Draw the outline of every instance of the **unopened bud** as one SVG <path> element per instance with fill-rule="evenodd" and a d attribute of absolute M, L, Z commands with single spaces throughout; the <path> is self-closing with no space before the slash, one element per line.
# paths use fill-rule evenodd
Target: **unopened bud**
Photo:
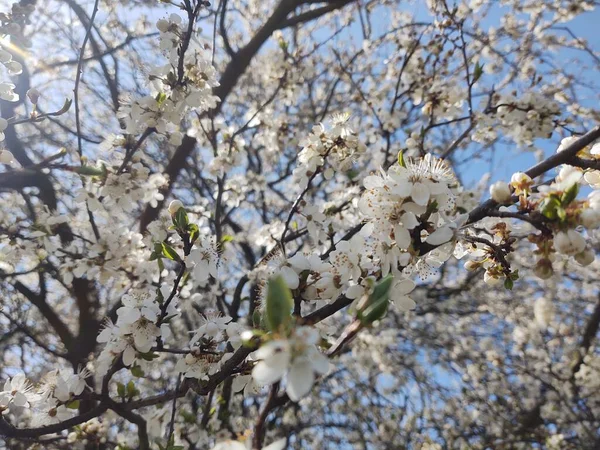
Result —
<path fill-rule="evenodd" d="M 177 200 L 173 200 L 169 205 L 168 210 L 171 215 L 174 215 L 179 209 L 183 207 L 183 203 L 181 201 Z"/>
<path fill-rule="evenodd" d="M 585 228 L 590 229 L 594 229 L 600 227 L 600 211 L 593 209 L 587 209 L 583 210 L 580 215 L 580 219 L 581 223 Z"/>
<path fill-rule="evenodd" d="M 594 262 L 595 258 L 595 252 L 590 248 L 586 248 L 582 253 L 576 254 L 574 258 L 579 265 L 585 266 L 589 265 Z"/>
<path fill-rule="evenodd" d="M 469 260 L 465 262 L 464 266 L 467 271 L 473 271 L 477 270 L 480 266 L 481 265 L 479 262 L 471 260 Z"/>
<path fill-rule="evenodd" d="M 37 89 L 33 88 L 32 88 L 27 91 L 27 96 L 31 102 L 33 104 L 37 104 L 40 96 L 41 95 L 39 91 Z"/>
<path fill-rule="evenodd" d="M 509 186 L 506 182 L 499 181 L 490 186 L 490 194 L 493 200 L 500 204 L 509 202 L 511 198 L 511 191 Z"/>
<path fill-rule="evenodd" d="M 552 263 L 549 259 L 543 258 L 538 261 L 534 269 L 534 273 L 538 278 L 543 279 L 547 279 L 553 276 L 554 272 L 553 270 Z"/>

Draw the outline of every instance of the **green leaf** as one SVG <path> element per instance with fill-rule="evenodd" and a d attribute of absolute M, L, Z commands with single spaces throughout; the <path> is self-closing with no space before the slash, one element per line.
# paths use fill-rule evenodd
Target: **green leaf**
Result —
<path fill-rule="evenodd" d="M 159 105 L 165 101 L 167 97 L 167 96 L 165 93 L 161 92 L 156 95 L 155 99 Z"/>
<path fill-rule="evenodd" d="M 151 361 L 159 357 L 159 355 L 158 353 L 148 352 L 144 353 L 138 352 L 138 355 L 142 357 L 142 359 L 146 360 L 147 361 Z"/>
<path fill-rule="evenodd" d="M 560 201 L 563 206 L 566 206 L 573 201 L 577 197 L 579 190 L 579 186 L 576 182 L 567 190 L 562 194 L 561 199 Z"/>
<path fill-rule="evenodd" d="M 74 400 L 66 404 L 66 407 L 70 409 L 78 409 L 80 405 L 80 401 L 78 400 Z"/>
<path fill-rule="evenodd" d="M 406 164 L 404 158 L 404 149 L 402 150 L 400 150 L 398 154 L 398 164 L 402 167 L 406 167 Z"/>
<path fill-rule="evenodd" d="M 567 214 L 564 208 L 560 207 L 556 208 L 556 213 L 558 217 L 561 221 L 563 221 L 567 218 Z"/>
<path fill-rule="evenodd" d="M 514 286 L 514 284 L 513 280 L 509 277 L 507 277 L 504 282 L 504 287 L 509 290 L 512 290 Z"/>
<path fill-rule="evenodd" d="M 140 366 L 136 365 L 130 368 L 130 371 L 132 375 L 138 378 L 144 377 L 144 372 Z"/>
<path fill-rule="evenodd" d="M 381 280 L 375 287 L 364 304 L 360 305 L 357 315 L 358 318 L 363 325 L 369 325 L 385 316 L 389 303 L 389 294 L 393 280 L 393 276 L 390 274 Z"/>
<path fill-rule="evenodd" d="M 375 287 L 373 291 L 370 296 L 371 299 L 375 300 L 380 298 L 384 296 L 387 298 L 394 278 L 390 273 L 378 283 Z"/>
<path fill-rule="evenodd" d="M 161 246 L 161 254 L 167 258 L 175 261 L 180 262 L 182 261 L 178 253 L 168 244 L 162 241 Z"/>
<path fill-rule="evenodd" d="M 268 331 L 277 331 L 289 325 L 292 318 L 291 314 L 294 304 L 292 294 L 290 290 L 281 276 L 277 276 L 269 281 L 267 289 L 267 294 L 264 318 Z"/>
<path fill-rule="evenodd" d="M 189 218 L 186 211 L 184 207 L 180 207 L 176 212 L 173 218 L 173 222 L 177 229 L 184 232 L 188 232 Z"/>
<path fill-rule="evenodd" d="M 117 392 L 119 396 L 119 397 L 124 398 L 126 397 L 126 388 L 124 384 L 120 382 L 117 382 Z"/>
<path fill-rule="evenodd" d="M 196 424 L 196 416 L 193 414 L 184 410 L 179 412 L 181 413 L 180 414 L 183 418 L 186 423 L 192 424 Z"/>
<path fill-rule="evenodd" d="M 70 108 L 72 104 L 72 100 L 67 98 L 66 98 L 64 103 L 60 110 L 55 113 L 55 115 L 61 115 L 67 112 Z"/>
<path fill-rule="evenodd" d="M 140 391 L 136 388 L 134 383 L 132 379 L 131 381 L 128 382 L 126 386 L 127 396 L 130 399 L 140 394 Z"/>
<path fill-rule="evenodd" d="M 477 82 L 483 74 L 483 67 L 485 67 L 478 62 L 477 62 L 475 66 L 474 72 L 473 75 L 473 80 L 472 82 L 473 84 Z"/>
<path fill-rule="evenodd" d="M 234 237 L 226 234 L 227 235 L 223 235 L 221 239 L 221 243 L 225 243 L 234 241 Z"/>
<path fill-rule="evenodd" d="M 74 170 L 77 174 L 91 176 L 105 176 L 106 174 L 106 169 L 104 165 L 100 168 L 93 166 L 83 165 L 79 167 L 78 167 Z"/>
<path fill-rule="evenodd" d="M 199 236 L 199 227 L 195 224 L 190 224 L 188 227 L 189 236 L 190 244 L 192 244 L 196 241 Z"/>
<path fill-rule="evenodd" d="M 561 205 L 559 199 L 555 196 L 550 196 L 543 200 L 541 204 L 541 211 L 544 216 L 551 220 L 555 220 L 558 217 L 557 210 Z"/>

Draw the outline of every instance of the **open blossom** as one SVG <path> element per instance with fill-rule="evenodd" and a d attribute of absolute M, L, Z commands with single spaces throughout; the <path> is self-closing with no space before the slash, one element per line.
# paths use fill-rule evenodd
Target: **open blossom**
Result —
<path fill-rule="evenodd" d="M 26 407 L 37 400 L 37 395 L 33 392 L 34 388 L 32 384 L 27 380 L 24 374 L 19 373 L 12 378 L 7 380 L 4 384 L 3 389 L 0 393 L 0 408 L 6 407 L 11 404 L 20 407 Z"/>
<path fill-rule="evenodd" d="M 214 244 L 213 241 L 208 238 L 200 238 L 195 246 L 185 260 L 192 263 L 192 274 L 196 282 L 200 285 L 206 284 L 210 277 L 218 277 L 218 253 Z"/>
<path fill-rule="evenodd" d="M 397 309 L 402 312 L 411 310 L 415 308 L 416 304 L 408 295 L 414 290 L 415 286 L 415 282 L 409 279 L 405 279 L 394 283 L 390 290 L 390 294 L 389 295 L 390 299 L 394 304 Z"/>
<path fill-rule="evenodd" d="M 252 370 L 252 375 L 257 384 L 262 386 L 272 384 L 285 378 L 286 392 L 292 401 L 298 401 L 310 391 L 315 379 L 315 374 L 325 374 L 329 369 L 329 363 L 326 357 L 320 353 L 316 346 L 319 340 L 319 333 L 314 329 L 307 327 L 299 327 L 294 332 L 293 336 L 288 339 L 275 339 L 264 344 L 255 352 L 254 356 L 258 361 Z"/>
<path fill-rule="evenodd" d="M 570 229 L 566 231 L 559 231 L 554 238 L 554 246 L 558 252 L 566 255 L 573 256 L 583 251 L 586 246 L 585 238 L 575 230 Z"/>
<path fill-rule="evenodd" d="M 71 369 L 58 369 L 50 372 L 44 376 L 41 383 L 40 392 L 43 397 L 47 399 L 53 398 L 62 402 L 67 402 L 72 396 L 76 396 L 81 394 L 87 386 L 86 382 L 86 378 L 90 376 L 90 372 L 86 369 L 75 372 Z"/>

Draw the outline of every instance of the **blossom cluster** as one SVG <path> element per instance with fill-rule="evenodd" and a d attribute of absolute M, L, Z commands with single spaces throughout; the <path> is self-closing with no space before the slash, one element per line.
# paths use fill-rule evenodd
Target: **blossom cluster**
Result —
<path fill-rule="evenodd" d="M 526 173 L 518 172 L 512 176 L 510 184 L 498 182 L 491 186 L 490 191 L 493 200 L 501 204 L 511 203 L 511 198 L 513 194 L 519 197 L 518 211 L 535 218 L 532 223 L 543 231 L 538 234 L 531 234 L 528 239 L 537 246 L 535 252 L 537 259 L 533 272 L 542 279 L 550 278 L 554 273 L 553 264 L 560 254 L 563 257 L 571 257 L 582 266 L 590 265 L 595 259 L 595 252 L 584 236 L 587 234 L 591 236 L 600 225 L 600 194 L 599 187 L 600 171 L 593 169 L 584 169 L 566 164 L 561 167 L 553 182 L 546 185 L 534 186 L 534 182 Z M 600 159 L 600 143 L 579 151 L 577 156 L 592 162 Z M 564 138 L 556 151 L 561 152 L 578 139 L 576 137 Z M 581 186 L 592 189 L 585 200 L 577 197 Z M 468 262 L 473 268 L 473 261 Z"/>
<path fill-rule="evenodd" d="M 219 100 L 213 93 L 213 89 L 219 85 L 216 72 L 210 61 L 210 53 L 195 35 L 189 35 L 180 16 L 173 13 L 168 19 L 160 19 L 156 25 L 160 33 L 160 46 L 167 58 L 167 63 L 152 70 L 150 76 L 153 92 L 147 96 L 134 100 L 119 111 L 119 117 L 125 121 L 127 133 L 135 134 L 152 127 L 162 134 L 169 134 L 170 144 L 181 145 L 182 135 L 179 129 L 180 122 L 190 109 L 200 113 L 214 108 Z"/>
<path fill-rule="evenodd" d="M 310 180 L 318 171 L 322 171 L 326 179 L 332 178 L 337 171 L 343 173 L 350 170 L 353 164 L 360 154 L 364 153 L 366 149 L 365 145 L 359 140 L 357 135 L 349 126 L 348 122 L 350 118 L 350 114 L 336 114 L 331 119 L 331 129 L 322 124 L 315 125 L 310 135 L 299 144 L 303 147 L 298 156 L 298 165 L 294 170 L 294 175 L 302 187 L 306 186 Z"/>
<path fill-rule="evenodd" d="M 155 293 L 141 290 L 131 292 L 122 296 L 121 300 L 122 306 L 117 311 L 117 320 L 115 324 L 108 322 L 104 329 L 97 337 L 97 341 L 106 344 L 97 361 L 96 373 L 103 375 L 107 373 L 116 357 L 122 356 L 123 365 L 130 367 L 136 363 L 141 366 L 145 364 L 144 354 L 149 353 L 159 337 L 168 335 L 168 324 L 164 321 L 159 324 L 159 318 L 161 314 L 161 308 Z M 171 302 L 168 306 L 165 317 L 177 315 L 176 302 Z M 165 294 L 169 289 L 164 289 Z"/>
<path fill-rule="evenodd" d="M 92 373 L 86 369 L 75 372 L 71 369 L 55 369 L 44 376 L 38 385 L 34 385 L 21 373 L 5 381 L 3 389 L 0 393 L 0 413 L 8 410 L 17 416 L 22 415 L 27 411 L 31 410 L 35 413 L 31 415 L 31 425 L 35 427 L 57 423 L 72 417 L 72 410 L 77 408 L 79 403 L 79 397 L 87 387 L 86 380 Z"/>

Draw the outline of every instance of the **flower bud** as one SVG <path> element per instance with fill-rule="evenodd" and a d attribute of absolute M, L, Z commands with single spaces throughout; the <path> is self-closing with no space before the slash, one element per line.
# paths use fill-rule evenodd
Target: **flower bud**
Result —
<path fill-rule="evenodd" d="M 554 246 L 557 251 L 562 254 L 572 256 L 582 252 L 586 246 L 586 242 L 583 236 L 579 233 L 574 230 L 570 229 L 565 232 L 561 231 L 556 234 L 554 238 Z"/>
<path fill-rule="evenodd" d="M 13 162 L 14 158 L 13 154 L 7 150 L 0 149 L 0 163 L 6 164 L 10 164 Z"/>
<path fill-rule="evenodd" d="M 506 182 L 499 181 L 490 186 L 490 194 L 493 200 L 499 203 L 506 203 L 510 201 L 511 197 L 511 193 L 509 185 Z"/>
<path fill-rule="evenodd" d="M 534 317 L 537 324 L 540 329 L 545 329 L 549 326 L 552 321 L 554 314 L 554 306 L 552 302 L 545 298 L 541 297 L 536 300 L 534 304 Z"/>
<path fill-rule="evenodd" d="M 499 276 L 497 276 L 488 271 L 486 271 L 484 275 L 484 281 L 487 285 L 492 286 L 498 285 L 502 280 Z"/>
<path fill-rule="evenodd" d="M 33 104 L 37 104 L 40 96 L 41 95 L 39 91 L 37 89 L 33 88 L 32 88 L 27 91 L 27 96 L 31 102 Z"/>
<path fill-rule="evenodd" d="M 168 20 L 164 19 L 161 19 L 157 21 L 156 26 L 159 31 L 164 33 L 168 31 L 170 24 Z"/>
<path fill-rule="evenodd" d="M 553 276 L 554 273 L 552 263 L 549 259 L 543 258 L 538 261 L 533 271 L 536 276 L 541 279 L 547 279 Z"/>
<path fill-rule="evenodd" d="M 585 228 L 590 229 L 594 229 L 600 226 L 600 211 L 593 209 L 584 209 L 580 215 L 580 222 Z"/>
<path fill-rule="evenodd" d="M 524 194 L 528 194 L 532 185 L 533 185 L 533 180 L 526 174 L 522 172 L 517 172 L 512 175 L 511 180 L 511 186 L 515 189 L 515 193 L 518 195 Z"/>
<path fill-rule="evenodd" d="M 478 269 L 481 265 L 481 263 L 471 260 L 469 260 L 465 262 L 464 266 L 467 271 L 474 271 Z"/>
<path fill-rule="evenodd" d="M 183 203 L 181 201 L 177 200 L 172 200 L 169 205 L 168 210 L 171 215 L 174 215 L 179 209 L 183 207 Z"/>
<path fill-rule="evenodd" d="M 585 250 L 580 253 L 576 254 L 574 258 L 579 265 L 585 266 L 589 265 L 594 262 L 595 258 L 595 252 L 590 248 L 586 248 Z"/>

